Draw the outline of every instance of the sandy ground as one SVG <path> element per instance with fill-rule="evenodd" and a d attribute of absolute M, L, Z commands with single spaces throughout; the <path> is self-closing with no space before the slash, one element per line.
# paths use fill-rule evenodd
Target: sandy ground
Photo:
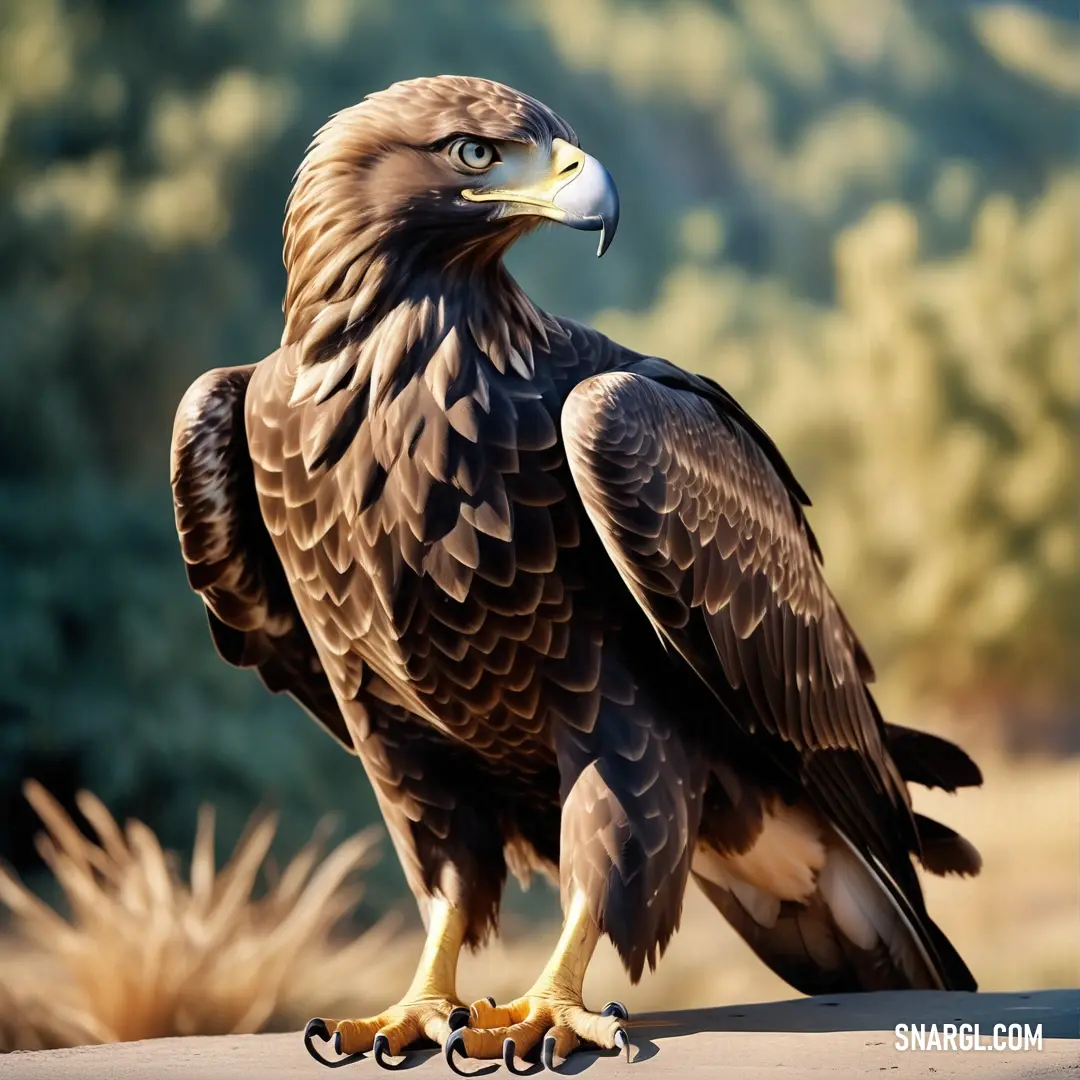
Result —
<path fill-rule="evenodd" d="M 780 1070 L 787 1077 L 858 1077 L 887 1072 L 890 1077 L 1039 1077 L 1076 1076 L 1080 1065 L 1080 989 L 1022 993 L 942 994 L 920 993 L 837 996 L 655 1014 L 632 1021 L 633 1064 L 617 1056 L 580 1053 L 564 1064 L 563 1072 L 599 1077 L 723 1076 L 727 1080 L 772 1080 Z M 87 1080 L 264 1080 L 311 1080 L 326 1075 L 306 1054 L 299 1033 L 222 1037 L 194 1037 L 10 1054 L 0 1060 L 0 1077 L 33 1080 L 69 1076 Z M 995 1023 L 1042 1025 L 1043 1049 L 1023 1052 L 896 1052 L 893 1026 L 900 1021 L 914 1024 L 977 1023 L 987 1044 Z M 409 1062 L 416 1077 L 451 1075 L 439 1056 L 430 1051 L 415 1053 Z M 348 1065 L 351 1074 L 384 1075 L 371 1061 Z"/>

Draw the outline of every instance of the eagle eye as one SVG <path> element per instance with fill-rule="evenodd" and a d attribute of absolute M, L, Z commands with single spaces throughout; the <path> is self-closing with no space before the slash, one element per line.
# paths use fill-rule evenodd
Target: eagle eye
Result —
<path fill-rule="evenodd" d="M 494 147 L 489 143 L 477 140 L 465 139 L 458 139 L 450 148 L 451 158 L 455 165 L 462 167 L 472 172 L 480 172 L 486 170 L 496 163 L 499 159 Z"/>

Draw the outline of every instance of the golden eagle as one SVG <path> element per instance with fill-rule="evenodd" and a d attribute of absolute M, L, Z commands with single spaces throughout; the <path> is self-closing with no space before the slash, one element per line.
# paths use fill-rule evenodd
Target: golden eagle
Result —
<path fill-rule="evenodd" d="M 284 223 L 285 326 L 280 349 L 256 364 L 207 372 L 187 392 L 177 413 L 171 456 L 176 520 L 190 583 L 205 602 L 215 645 L 228 663 L 256 669 L 270 690 L 288 693 L 363 763 L 427 928 L 427 945 L 405 998 L 372 1019 L 312 1020 L 305 1037 L 331 1040 L 341 1056 L 373 1052 L 381 1064 L 424 1036 L 443 1045 L 448 1061 L 539 1052 L 548 1067 L 582 1042 L 629 1048 L 621 1005 L 591 1013 L 582 1002 L 582 979 L 600 934 L 613 941 L 633 981 L 656 962 L 676 928 L 690 876 L 767 965 L 804 993 L 912 987 L 975 989 L 969 969 L 926 912 L 912 857 L 932 872 L 977 872 L 978 853 L 952 830 L 912 812 L 907 782 L 953 789 L 982 781 L 975 763 L 948 741 L 884 723 L 868 688 L 872 666 L 824 580 L 802 490 L 770 438 L 717 383 L 537 309 L 504 268 L 506 248 L 547 219 L 600 233 L 601 254 L 614 235 L 620 206 L 612 177 L 550 108 L 505 86 L 471 77 L 434 77 L 399 83 L 335 115 L 317 134 L 296 176 Z M 460 947 L 480 945 L 495 926 L 507 872 L 551 871 L 560 882 L 565 929 L 548 965 L 517 1001 L 462 1004 L 454 986 Z"/>

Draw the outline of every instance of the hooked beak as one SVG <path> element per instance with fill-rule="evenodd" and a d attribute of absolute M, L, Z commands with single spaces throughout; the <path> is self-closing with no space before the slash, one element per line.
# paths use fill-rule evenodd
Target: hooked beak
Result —
<path fill-rule="evenodd" d="M 539 177 L 531 177 L 521 185 L 466 189 L 461 192 L 463 199 L 474 202 L 499 202 L 503 204 L 502 217 L 528 214 L 548 218 L 576 229 L 601 232 L 596 257 L 602 256 L 613 239 L 619 221 L 619 196 L 612 177 L 600 162 L 563 139 L 557 138 L 552 141 L 549 165 Z"/>

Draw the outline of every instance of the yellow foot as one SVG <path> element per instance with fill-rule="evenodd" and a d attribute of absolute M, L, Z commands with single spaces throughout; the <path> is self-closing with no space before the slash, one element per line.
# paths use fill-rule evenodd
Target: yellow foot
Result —
<path fill-rule="evenodd" d="M 468 1023 L 470 1010 L 459 1001 L 438 997 L 425 997 L 396 1004 L 374 1017 L 363 1019 L 327 1020 L 316 1018 L 309 1021 L 305 1028 L 304 1041 L 309 1053 L 322 1063 L 331 1067 L 341 1066 L 371 1052 L 380 1066 L 391 1069 L 404 1067 L 404 1061 L 394 1063 L 387 1059 L 399 1056 L 411 1044 L 425 1038 L 441 1046 L 445 1046 L 452 1032 Z M 333 1048 L 338 1056 L 337 1060 L 326 1059 L 315 1048 L 313 1041 L 316 1037 L 325 1042 L 333 1040 Z"/>
<path fill-rule="evenodd" d="M 564 1059 L 583 1042 L 609 1049 L 624 1049 L 629 1060 L 630 1043 L 624 1023 L 629 1018 L 625 1009 L 619 1002 L 610 1002 L 599 1014 L 586 1010 L 579 999 L 532 993 L 501 1007 L 489 999 L 478 1001 L 470 1007 L 469 1024 L 454 1031 L 444 1044 L 444 1054 L 449 1067 L 459 1075 L 471 1075 L 458 1068 L 454 1055 L 479 1059 L 501 1058 L 509 1071 L 519 1074 L 528 1074 L 515 1066 L 515 1056 L 523 1057 L 539 1045 L 542 1065 L 554 1071 L 556 1058 Z"/>

